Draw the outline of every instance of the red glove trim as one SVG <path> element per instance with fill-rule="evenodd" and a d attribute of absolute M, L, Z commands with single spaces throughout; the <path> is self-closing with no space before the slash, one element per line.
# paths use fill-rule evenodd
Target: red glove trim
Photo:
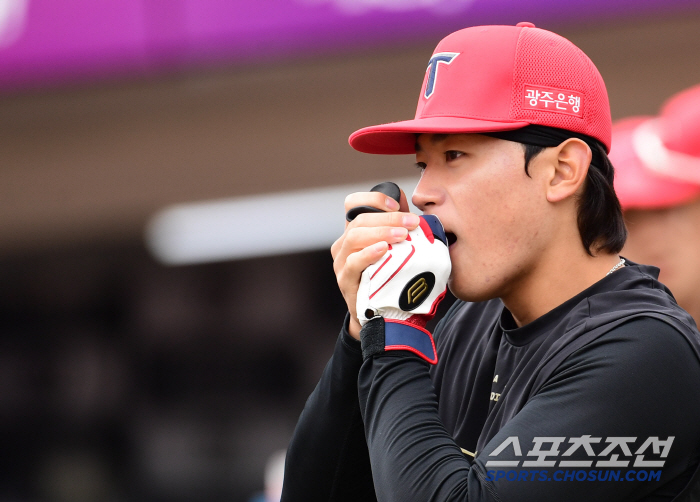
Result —
<path fill-rule="evenodd" d="M 431 244 L 433 244 L 435 239 L 434 236 L 433 232 L 428 223 L 424 218 L 420 218 L 420 225 L 419 225 L 423 232 L 425 236 Z"/>
<path fill-rule="evenodd" d="M 371 294 L 369 296 L 370 299 L 384 287 L 389 281 L 395 277 L 397 273 L 401 270 L 415 253 L 415 248 L 412 244 L 412 249 L 410 253 L 404 261 L 390 277 L 377 289 Z"/>

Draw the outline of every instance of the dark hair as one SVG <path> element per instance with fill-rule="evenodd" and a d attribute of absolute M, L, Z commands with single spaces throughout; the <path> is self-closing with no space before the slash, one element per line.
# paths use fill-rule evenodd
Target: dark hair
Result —
<path fill-rule="evenodd" d="M 605 149 L 598 141 L 591 140 L 587 142 L 593 151 L 593 160 L 588 170 L 583 192 L 578 200 L 577 222 L 582 243 L 587 253 L 591 256 L 601 251 L 613 254 L 619 253 L 623 247 L 627 238 L 627 230 L 624 223 L 621 207 L 613 186 L 614 168 L 607 155 Z M 528 144 L 523 144 L 525 151 L 525 170 L 529 177 L 528 167 L 531 160 L 546 148 Z"/>

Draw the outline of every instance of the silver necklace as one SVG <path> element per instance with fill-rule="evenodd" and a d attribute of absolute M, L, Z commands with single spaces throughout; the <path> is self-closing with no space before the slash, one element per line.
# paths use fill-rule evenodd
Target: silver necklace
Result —
<path fill-rule="evenodd" d="M 606 274 L 606 276 L 611 274 L 615 271 L 625 265 L 625 259 L 623 258 L 621 258 L 619 262 Z"/>

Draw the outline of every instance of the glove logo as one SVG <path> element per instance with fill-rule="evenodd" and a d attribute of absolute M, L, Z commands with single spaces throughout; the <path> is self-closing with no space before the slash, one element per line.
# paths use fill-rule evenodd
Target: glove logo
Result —
<path fill-rule="evenodd" d="M 399 307 L 405 311 L 412 311 L 421 305 L 429 296 L 435 284 L 435 275 L 431 272 L 424 272 L 417 275 L 407 282 L 400 295 L 399 300 Z"/>
<path fill-rule="evenodd" d="M 408 297 L 408 303 L 410 304 L 414 303 L 424 295 L 428 288 L 427 283 L 423 277 L 415 283 L 410 287 L 407 293 Z"/>

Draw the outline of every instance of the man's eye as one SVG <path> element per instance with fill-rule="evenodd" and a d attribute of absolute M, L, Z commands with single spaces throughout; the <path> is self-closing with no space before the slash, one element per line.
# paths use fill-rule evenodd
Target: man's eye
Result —
<path fill-rule="evenodd" d="M 460 157 L 465 154 L 463 152 L 450 150 L 450 151 L 445 152 L 445 156 L 447 161 L 455 160 L 456 159 Z"/>
<path fill-rule="evenodd" d="M 422 162 L 417 162 L 415 165 L 421 172 L 425 170 L 427 166 L 427 164 Z"/>

